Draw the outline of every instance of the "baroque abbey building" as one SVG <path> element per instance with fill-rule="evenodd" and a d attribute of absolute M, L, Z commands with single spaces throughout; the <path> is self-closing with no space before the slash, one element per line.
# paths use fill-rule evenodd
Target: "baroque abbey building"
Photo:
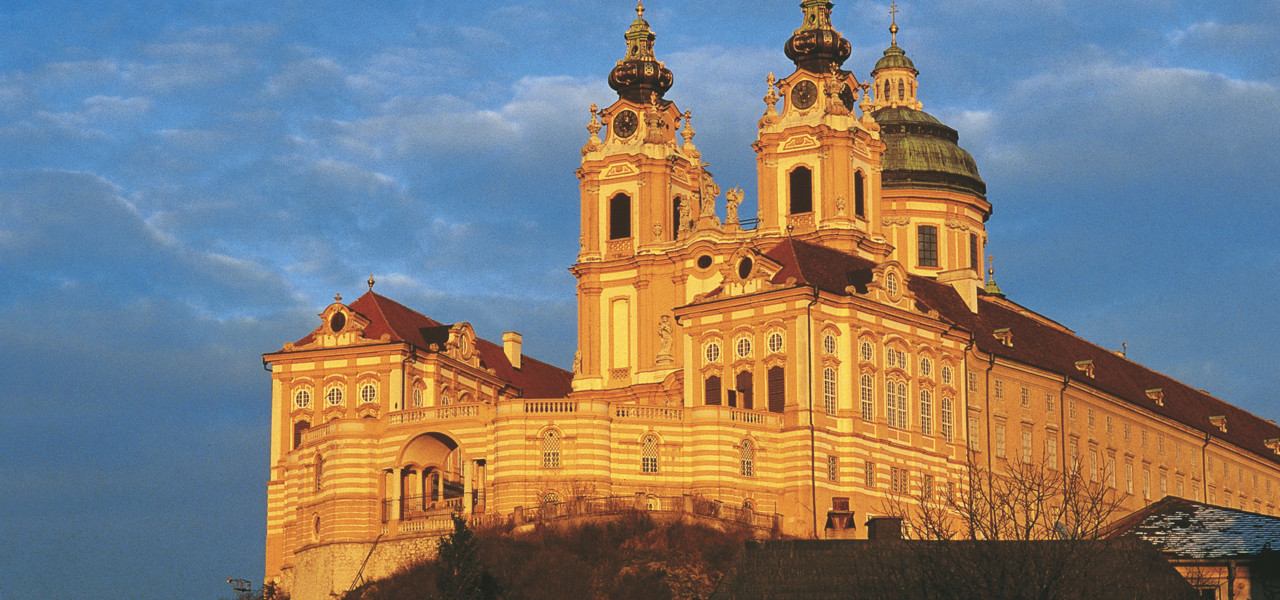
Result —
<path fill-rule="evenodd" d="M 675 77 L 655 56 L 654 37 L 641 9 L 625 36 L 627 51 L 607 77 L 619 98 L 604 109 L 593 107 L 578 172 L 581 237 L 577 261 L 578 351 L 570 372 L 523 355 L 515 331 L 494 342 L 478 339 L 468 323 L 444 324 L 374 292 L 326 306 L 315 331 L 264 356 L 273 376 L 266 575 L 302 600 L 324 598 L 420 557 L 459 512 L 477 522 L 521 522 L 594 506 L 696 514 L 799 537 L 865 537 L 860 522 L 883 511 L 889 498 L 963 486 L 971 461 L 991 470 L 1016 461 L 1083 470 L 1126 497 L 1126 508 L 1136 509 L 1168 495 L 1274 515 L 1280 498 L 1280 427 L 1078 337 L 1067 328 L 1008 299 L 981 269 L 991 204 L 973 158 L 958 145 L 958 133 L 921 109 L 916 67 L 894 40 L 864 80 L 843 67 L 852 46 L 832 27 L 828 0 L 803 0 L 800 26 L 784 45 L 795 71 L 780 80 L 769 74 L 756 142 L 759 212 L 753 219 L 737 214 L 744 192 L 718 188 L 694 143 L 691 115 L 664 98 Z"/>

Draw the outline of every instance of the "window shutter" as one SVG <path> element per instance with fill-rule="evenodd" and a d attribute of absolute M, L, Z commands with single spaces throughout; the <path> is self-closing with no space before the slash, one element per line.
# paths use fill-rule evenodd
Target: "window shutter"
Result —
<path fill-rule="evenodd" d="M 780 413 L 784 412 L 785 402 L 785 371 L 784 367 L 778 366 L 769 369 L 767 375 L 768 399 L 768 408 L 770 412 Z"/>

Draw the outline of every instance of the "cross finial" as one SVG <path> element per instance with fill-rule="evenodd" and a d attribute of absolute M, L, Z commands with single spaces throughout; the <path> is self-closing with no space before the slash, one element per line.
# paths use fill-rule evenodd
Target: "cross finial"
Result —
<path fill-rule="evenodd" d="M 341 302 L 341 297 L 340 293 L 336 294 L 335 294 L 334 298 L 335 302 Z"/>
<path fill-rule="evenodd" d="M 896 34 L 899 28 L 896 24 L 896 14 L 899 12 L 895 1 L 891 5 L 891 10 L 888 12 L 891 16 L 891 25 L 890 29 L 891 35 L 891 45 L 896 45 Z"/>
<path fill-rule="evenodd" d="M 987 258 L 988 266 L 988 274 L 994 275 L 994 256 L 989 255 Z"/>

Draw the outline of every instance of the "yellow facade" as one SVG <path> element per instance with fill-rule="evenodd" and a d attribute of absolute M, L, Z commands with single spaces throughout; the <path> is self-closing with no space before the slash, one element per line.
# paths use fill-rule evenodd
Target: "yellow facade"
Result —
<path fill-rule="evenodd" d="M 963 485 L 969 457 L 990 468 L 1018 460 L 1087 467 L 1129 495 L 1126 506 L 1134 509 L 1168 494 L 1276 515 L 1280 481 L 1280 428 L 1074 337 L 1068 330 L 984 288 L 981 259 L 991 207 L 971 157 L 956 145 L 955 132 L 921 111 L 914 66 L 894 41 L 865 83 L 841 68 L 850 47 L 830 25 L 828 1 L 804 0 L 803 23 L 785 47 L 796 71 L 780 80 L 770 75 L 757 139 L 758 217 L 738 215 L 741 190 L 720 192 L 693 141 L 691 115 L 663 98 L 674 77 L 654 55 L 654 37 L 641 13 L 626 34 L 627 53 L 608 78 L 620 99 L 592 112 L 580 170 L 581 250 L 571 270 L 578 280 L 578 349 L 571 373 L 523 356 L 515 332 L 496 345 L 477 338 L 468 324 L 440 324 L 374 293 L 327 307 L 315 332 L 264 357 L 272 372 L 271 480 L 268 484 L 267 579 L 279 581 L 300 600 L 325 597 L 422 555 L 456 512 L 480 522 L 518 520 L 578 498 L 638 498 L 635 507 L 676 511 L 710 501 L 717 513 L 800 537 L 849 536 L 830 528 L 830 514 L 854 513 L 857 523 L 883 511 L 890 496 Z"/>

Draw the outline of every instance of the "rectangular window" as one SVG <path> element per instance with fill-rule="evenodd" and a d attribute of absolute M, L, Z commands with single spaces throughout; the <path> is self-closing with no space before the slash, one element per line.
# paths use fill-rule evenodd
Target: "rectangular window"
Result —
<path fill-rule="evenodd" d="M 839 476 L 838 457 L 834 455 L 828 455 L 827 460 L 827 472 L 829 481 L 835 482 L 839 482 Z"/>
<path fill-rule="evenodd" d="M 1126 493 L 1132 495 L 1134 492 L 1133 469 L 1132 463 L 1126 463 Z"/>
<path fill-rule="evenodd" d="M 1168 494 L 1167 486 L 1167 474 L 1163 472 L 1160 475 L 1160 493 L 1162 498 Z"/>
<path fill-rule="evenodd" d="M 1114 455 L 1108 457 L 1106 468 L 1107 480 L 1108 486 L 1113 489 L 1116 487 L 1115 459 Z"/>
<path fill-rule="evenodd" d="M 1089 450 L 1089 458 L 1090 480 L 1095 482 L 1099 481 L 1099 475 L 1100 471 L 1099 466 L 1099 457 L 1096 449 L 1091 447 Z"/>
<path fill-rule="evenodd" d="M 1131 441 L 1131 431 L 1130 426 L 1128 422 L 1124 422 L 1122 425 L 1123 437 L 1125 441 Z"/>
<path fill-rule="evenodd" d="M 997 399 L 1001 399 L 1004 397 L 1003 390 L 1003 381 L 996 378 L 994 386 L 995 393 L 994 394 Z"/>
<path fill-rule="evenodd" d="M 869 421 L 873 421 L 875 417 L 874 405 L 873 386 L 872 376 L 868 374 L 862 374 L 860 384 L 860 393 L 861 415 L 864 420 Z"/>
<path fill-rule="evenodd" d="M 1165 454 L 1165 438 L 1162 433 L 1158 433 L 1157 438 L 1157 448 L 1158 454 L 1163 455 Z"/>
<path fill-rule="evenodd" d="M 1057 469 L 1057 439 L 1053 431 L 1046 431 L 1046 455 L 1045 459 L 1049 468 L 1053 469 Z"/>
<path fill-rule="evenodd" d="M 1022 462 L 1028 464 L 1032 463 L 1032 432 L 1029 430 L 1022 430 Z"/>
<path fill-rule="evenodd" d="M 969 441 L 969 448 L 973 451 L 980 451 L 981 445 L 979 430 L 979 422 L 977 418 L 978 417 L 970 416 L 968 420 L 968 429 L 967 433 Z"/>
<path fill-rule="evenodd" d="M 781 366 L 776 366 L 768 369 L 767 374 L 768 408 L 770 412 L 780 413 L 784 412 L 785 404 L 785 369 Z"/>
<path fill-rule="evenodd" d="M 939 266 L 938 259 L 937 227 L 930 225 L 921 225 L 917 227 L 918 239 L 918 244 L 919 266 L 924 267 L 935 267 Z"/>
<path fill-rule="evenodd" d="M 927 474 L 922 476 L 921 499 L 928 500 L 932 498 L 934 483 L 934 479 L 932 475 Z"/>
<path fill-rule="evenodd" d="M 1143 449 L 1147 447 L 1148 433 L 1146 429 L 1142 429 L 1140 437 L 1140 445 Z"/>
<path fill-rule="evenodd" d="M 996 447 L 995 451 L 997 458 L 1006 458 L 1006 435 L 1005 426 L 1002 424 L 996 424 L 994 432 Z"/>
<path fill-rule="evenodd" d="M 1068 400 L 1068 416 L 1071 421 L 1076 421 L 1076 406 L 1074 400 Z"/>
<path fill-rule="evenodd" d="M 1144 467 L 1143 472 L 1143 477 L 1142 488 L 1143 498 L 1147 500 L 1151 499 L 1151 493 L 1150 470 Z"/>
<path fill-rule="evenodd" d="M 1046 413 L 1048 413 L 1051 417 L 1055 410 L 1055 404 L 1053 396 L 1050 394 L 1045 394 Z"/>
<path fill-rule="evenodd" d="M 981 262 L 980 259 L 978 236 L 974 233 L 969 233 L 969 250 L 970 268 L 975 271 L 980 271 Z"/>
<path fill-rule="evenodd" d="M 1113 420 L 1111 415 L 1107 415 L 1105 420 L 1106 432 L 1109 435 L 1113 434 L 1114 429 L 1113 424 Z"/>
<path fill-rule="evenodd" d="M 827 367 L 823 371 L 823 391 L 824 409 L 827 414 L 831 415 L 835 415 L 837 411 L 837 387 L 836 372 L 834 368 Z"/>
<path fill-rule="evenodd" d="M 871 488 L 875 488 L 875 463 L 868 461 L 864 463 L 864 482 L 867 487 Z"/>
<path fill-rule="evenodd" d="M 1087 408 L 1087 425 L 1089 429 L 1093 429 L 1095 426 L 1095 412 L 1093 408 Z"/>
<path fill-rule="evenodd" d="M 967 375 L 968 389 L 972 392 L 976 392 L 978 388 L 976 378 L 976 374 L 970 371 Z"/>
<path fill-rule="evenodd" d="M 1029 407 L 1030 403 L 1029 396 L 1029 389 L 1023 386 L 1020 390 L 1020 400 L 1021 406 L 1025 407 Z"/>
<path fill-rule="evenodd" d="M 905 469 L 897 467 L 891 467 L 891 491 L 892 493 L 905 495 L 909 493 L 909 472 Z"/>
<path fill-rule="evenodd" d="M 1079 449 L 1078 442 L 1073 439 L 1069 449 L 1070 453 L 1070 472 L 1078 474 L 1081 466 L 1080 464 Z"/>

